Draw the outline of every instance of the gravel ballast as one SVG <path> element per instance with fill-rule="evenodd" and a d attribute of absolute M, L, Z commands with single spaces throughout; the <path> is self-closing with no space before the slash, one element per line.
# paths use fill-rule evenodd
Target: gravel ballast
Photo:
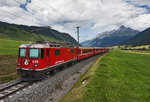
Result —
<path fill-rule="evenodd" d="M 28 87 L 20 91 L 15 94 L 4 100 L 2 101 L 7 102 L 55 102 L 59 100 L 71 89 L 75 82 L 79 79 L 81 75 L 85 73 L 95 61 L 98 58 L 104 54 L 102 54 L 100 55 L 94 56 L 90 58 L 84 60 L 77 63 L 76 64 L 69 67 L 67 67 L 67 68 L 44 80 L 36 83 L 31 86 Z"/>

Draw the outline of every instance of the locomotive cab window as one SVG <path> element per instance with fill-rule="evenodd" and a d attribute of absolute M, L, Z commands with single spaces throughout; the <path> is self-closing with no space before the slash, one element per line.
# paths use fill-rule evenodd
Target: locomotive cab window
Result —
<path fill-rule="evenodd" d="M 19 57 L 21 58 L 25 58 L 26 56 L 26 49 L 20 49 L 19 52 Z"/>
<path fill-rule="evenodd" d="M 31 58 L 35 59 L 39 58 L 39 49 L 29 49 L 29 58 Z"/>
<path fill-rule="evenodd" d="M 60 56 L 60 50 L 55 50 L 55 56 Z"/>

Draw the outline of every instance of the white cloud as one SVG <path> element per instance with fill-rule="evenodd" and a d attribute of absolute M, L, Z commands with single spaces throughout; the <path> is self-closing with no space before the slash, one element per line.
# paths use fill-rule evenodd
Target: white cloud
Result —
<path fill-rule="evenodd" d="M 150 14 L 142 14 L 144 15 L 139 15 L 139 16 L 133 19 L 132 19 L 125 23 L 125 25 L 134 29 L 137 29 L 141 31 L 148 27 L 150 27 L 150 22 L 149 24 L 150 20 Z"/>
<path fill-rule="evenodd" d="M 129 1 L 134 4 L 137 5 L 146 5 L 150 6 L 150 1 L 148 0 L 126 0 Z"/>
<path fill-rule="evenodd" d="M 4 10 L 11 13 L 21 17 L 16 17 L 0 11 L 1 15 L 0 16 L 0 20 L 12 23 L 30 25 L 35 25 L 39 26 L 48 25 L 52 26 L 55 29 L 60 31 L 69 33 L 73 35 L 75 31 L 75 27 L 79 25 L 83 28 L 89 28 L 95 31 L 97 34 L 101 32 L 118 28 L 121 25 L 123 25 L 134 28 L 134 29 L 141 30 L 145 29 L 150 26 L 149 21 L 150 23 L 150 14 L 148 14 L 146 8 L 142 8 L 138 6 L 141 5 L 145 5 L 150 6 L 150 1 L 148 0 L 129 0 L 131 2 L 126 2 L 127 0 L 32 0 L 32 2 L 27 5 L 28 12 L 20 8 L 18 3 L 17 3 L 12 0 L 1 0 L 0 2 L 4 3 L 11 6 L 11 7 L 1 4 L 0 5 L 0 10 Z M 26 0 L 15 0 L 25 4 Z M 21 18 L 23 18 L 27 19 L 31 21 L 28 21 Z M 87 33 L 90 37 L 92 36 L 88 34 Z M 91 35 L 95 36 L 96 34 Z"/>

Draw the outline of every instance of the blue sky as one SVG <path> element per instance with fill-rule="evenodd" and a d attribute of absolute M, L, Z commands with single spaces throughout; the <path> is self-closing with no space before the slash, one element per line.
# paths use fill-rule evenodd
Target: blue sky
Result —
<path fill-rule="evenodd" d="M 26 2 L 21 4 L 20 3 L 20 8 L 26 11 L 28 11 L 26 6 L 27 6 L 28 3 L 31 3 L 31 0 L 26 0 Z"/>
<path fill-rule="evenodd" d="M 12 0 L 2 0 L 0 1 L 10 6 L 8 6 L 0 4 L 0 9 L 21 16 L 22 17 L 14 17 L 13 15 L 9 15 L 5 13 L 1 12 L 0 19 L 2 21 L 18 24 L 41 26 L 50 26 L 54 29 L 58 30 L 59 31 L 68 33 L 74 37 L 75 39 L 76 37 L 76 32 L 75 34 L 76 28 L 74 27 L 78 26 L 81 26 L 80 31 L 81 36 L 88 36 L 86 37 L 81 37 L 80 41 L 94 38 L 97 34 L 101 34 L 103 32 L 113 30 L 118 28 L 122 25 L 141 31 L 149 27 L 150 27 L 150 0 L 31 0 L 15 0 L 21 3 L 20 5 Z M 21 18 L 25 18 L 29 20 L 26 20 Z"/>
<path fill-rule="evenodd" d="M 143 8 L 147 10 L 147 13 L 150 13 L 150 6 L 146 5 L 140 5 L 139 7 Z"/>

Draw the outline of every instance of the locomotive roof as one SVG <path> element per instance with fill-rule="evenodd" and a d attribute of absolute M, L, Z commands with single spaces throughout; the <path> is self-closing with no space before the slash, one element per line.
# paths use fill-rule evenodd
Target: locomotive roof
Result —
<path fill-rule="evenodd" d="M 23 44 L 19 47 L 22 48 L 28 48 L 26 47 L 33 48 L 48 48 L 50 47 L 45 44 Z"/>
<path fill-rule="evenodd" d="M 28 48 L 26 47 L 33 48 L 75 48 L 75 46 L 73 45 L 61 43 L 42 43 L 44 44 L 40 43 L 32 43 L 28 44 L 23 44 L 19 47 L 22 48 Z"/>

